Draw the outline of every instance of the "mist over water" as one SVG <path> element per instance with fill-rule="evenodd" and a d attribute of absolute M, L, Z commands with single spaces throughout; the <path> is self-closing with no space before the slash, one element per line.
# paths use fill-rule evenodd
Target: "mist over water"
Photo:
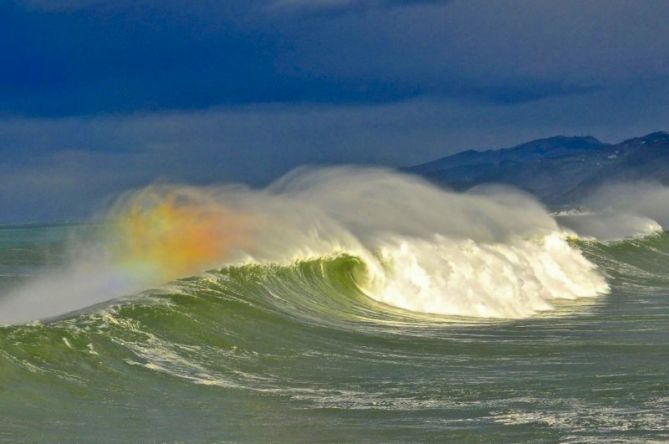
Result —
<path fill-rule="evenodd" d="M 629 182 L 627 183 L 611 183 L 597 189 L 582 201 L 582 210 L 567 212 L 558 215 L 557 220 L 562 225 L 575 231 L 581 236 L 606 241 L 630 238 L 637 238 L 659 233 L 669 227 L 669 188 L 658 183 L 648 182 Z"/>
<path fill-rule="evenodd" d="M 525 194 L 501 187 L 483 187 L 464 194 L 446 191 L 417 178 L 385 170 L 356 168 L 298 169 L 262 191 L 238 186 L 204 187 L 161 185 L 123 195 L 104 216 L 105 228 L 96 239 L 79 247 L 69 266 L 49 276 L 42 276 L 0 300 L 0 323 L 20 323 L 59 315 L 158 286 L 174 279 L 198 274 L 208 269 L 243 264 L 290 265 L 299 262 L 347 254 L 363 261 L 365 270 L 355 282 L 368 297 L 402 309 L 433 314 L 493 318 L 519 318 L 550 310 L 557 299 L 592 298 L 609 290 L 605 280 L 579 250 L 566 241 L 567 234 L 537 201 Z"/>

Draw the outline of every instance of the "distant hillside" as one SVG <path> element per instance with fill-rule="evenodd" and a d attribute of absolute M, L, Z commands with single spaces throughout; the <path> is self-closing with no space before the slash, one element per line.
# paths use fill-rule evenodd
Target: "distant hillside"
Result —
<path fill-rule="evenodd" d="M 463 190 L 482 183 L 499 183 L 512 185 L 530 192 L 551 205 L 559 205 L 577 201 L 586 193 L 606 182 L 646 180 L 655 180 L 669 185 L 669 132 L 656 132 L 645 136 L 628 140 L 618 144 L 605 144 L 592 137 L 565 137 L 561 136 L 537 140 L 506 149 L 479 151 L 471 150 L 405 169 L 410 172 L 421 175 L 438 184 L 459 190 Z"/>

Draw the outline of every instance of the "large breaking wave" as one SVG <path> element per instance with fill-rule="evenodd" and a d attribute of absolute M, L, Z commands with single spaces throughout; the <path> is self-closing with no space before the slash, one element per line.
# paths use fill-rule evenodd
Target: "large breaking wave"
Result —
<path fill-rule="evenodd" d="M 94 241 L 89 240 L 78 247 L 68 268 L 33 281 L 0 300 L 0 323 L 20 323 L 60 315 L 215 268 L 234 266 L 286 266 L 344 256 L 353 257 L 362 264 L 351 276 L 352 282 L 365 296 L 392 307 L 430 314 L 484 318 L 521 318 L 551 309 L 559 299 L 591 298 L 609 291 L 605 279 L 568 239 L 572 233 L 559 227 L 554 217 L 530 196 L 501 187 L 484 187 L 465 193 L 448 192 L 414 177 L 380 169 L 334 168 L 297 170 L 262 191 L 239 186 L 199 187 L 168 185 L 154 186 L 122 196 L 104 216 L 104 228 Z"/>

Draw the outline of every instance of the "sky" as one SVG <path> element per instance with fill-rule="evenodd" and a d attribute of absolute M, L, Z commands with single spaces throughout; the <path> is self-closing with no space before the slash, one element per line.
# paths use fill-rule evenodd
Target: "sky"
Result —
<path fill-rule="evenodd" d="M 204 184 L 240 182 L 259 187 L 300 165 L 358 164 L 392 166 L 412 165 L 471 148 L 507 147 L 536 138 L 558 135 L 591 135 L 609 143 L 669 128 L 669 1 L 569 0 L 552 1 L 514 0 L 241 0 L 0 0 L 0 224 L 77 220 L 104 206 L 116 193 L 156 181 Z"/>

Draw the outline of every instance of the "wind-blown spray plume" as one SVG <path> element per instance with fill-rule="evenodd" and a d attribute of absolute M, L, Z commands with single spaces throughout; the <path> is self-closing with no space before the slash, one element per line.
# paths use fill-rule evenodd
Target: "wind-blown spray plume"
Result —
<path fill-rule="evenodd" d="M 165 281 L 202 272 L 207 268 L 249 264 L 290 266 L 303 261 L 327 259 L 343 254 L 359 258 L 364 265 L 364 273 L 357 273 L 355 283 L 367 297 L 403 309 L 434 314 L 515 319 L 551 309 L 553 300 L 596 296 L 607 291 L 607 283 L 575 247 L 569 245 L 554 219 L 533 198 L 507 189 L 485 188 L 464 194 L 445 191 L 417 178 L 383 170 L 351 168 L 334 168 L 321 170 L 298 170 L 262 191 L 236 187 L 215 187 L 159 186 L 124 196 L 111 210 L 107 218 L 108 231 L 93 249 L 95 260 L 75 260 L 71 268 L 56 277 L 47 277 L 19 290 L 0 304 L 0 322 L 20 322 L 60 314 L 159 285 Z"/>

